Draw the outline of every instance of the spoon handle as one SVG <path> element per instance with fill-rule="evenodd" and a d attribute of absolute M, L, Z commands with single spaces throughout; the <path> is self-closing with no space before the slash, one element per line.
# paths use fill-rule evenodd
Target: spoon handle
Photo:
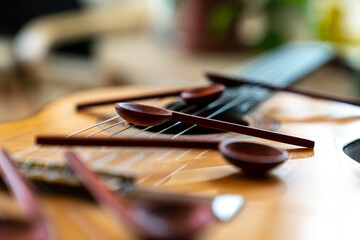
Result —
<path fill-rule="evenodd" d="M 154 93 L 148 94 L 132 97 L 126 97 L 103 100 L 88 102 L 81 103 L 76 105 L 76 110 L 81 110 L 85 108 L 110 104 L 111 104 L 119 102 L 127 102 L 132 101 L 141 100 L 164 97 L 175 96 L 179 95 L 183 90 L 171 90 L 173 91 L 169 91 L 158 93 Z"/>
<path fill-rule="evenodd" d="M 65 151 L 65 157 L 70 167 L 76 174 L 91 193 L 98 201 L 104 207 L 118 219 L 123 215 L 126 211 L 124 204 L 122 204 L 121 199 L 116 197 L 101 183 L 100 179 L 84 165 L 74 152 L 70 151 Z"/>
<path fill-rule="evenodd" d="M 180 121 L 184 123 L 193 124 L 200 126 L 226 131 L 238 133 L 250 136 L 257 137 L 274 141 L 295 145 L 304 147 L 313 148 L 315 143 L 310 140 L 292 136 L 260 129 L 252 127 L 244 126 L 227 122 L 211 119 L 178 112 L 172 110 L 172 116 L 171 121 Z"/>
<path fill-rule="evenodd" d="M 16 169 L 10 157 L 4 149 L 0 149 L 0 168 L 1 174 L 12 193 L 16 198 L 20 206 L 26 215 L 31 219 L 37 219 L 41 214 L 38 206 L 33 192 L 30 188 L 29 184 L 21 177 L 19 172 Z"/>
<path fill-rule="evenodd" d="M 80 146 L 130 146 L 134 147 L 138 146 L 145 147 L 163 147 L 186 148 L 204 148 L 217 149 L 220 141 L 213 139 L 167 139 L 131 138 L 122 137 L 112 138 L 98 137 L 94 138 L 76 137 L 67 138 L 66 136 L 54 135 L 48 136 L 37 136 L 36 139 L 37 144 L 55 145 Z"/>
<path fill-rule="evenodd" d="M 240 86 L 246 84 L 257 86 L 268 89 L 276 91 L 288 92 L 291 93 L 307 96 L 314 98 L 327 100 L 345 103 L 357 106 L 360 106 L 360 102 L 355 100 L 347 99 L 335 96 L 320 93 L 316 93 L 304 90 L 301 90 L 291 86 L 283 88 L 262 83 L 256 82 L 252 82 L 242 78 L 237 78 L 218 74 L 210 73 L 206 73 L 206 76 L 211 82 L 216 83 L 221 83 L 229 87 Z"/>
<path fill-rule="evenodd" d="M 34 238 L 41 240 L 45 240 L 50 238 L 50 232 L 47 224 L 41 211 L 34 192 L 29 182 L 21 176 L 20 172 L 16 168 L 14 164 L 6 150 L 0 148 L 0 171 L 8 187 L 16 199 L 21 208 L 22 212 L 25 216 L 27 221 L 34 227 Z M 34 239 L 29 236 L 28 240 L 29 239 Z"/>

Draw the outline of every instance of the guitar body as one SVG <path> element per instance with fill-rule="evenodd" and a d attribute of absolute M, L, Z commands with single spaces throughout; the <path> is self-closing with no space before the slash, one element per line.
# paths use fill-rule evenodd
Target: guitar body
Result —
<path fill-rule="evenodd" d="M 86 164 L 95 170 L 116 172 L 125 172 L 135 174 L 137 185 L 189 194 L 212 196 L 219 194 L 233 193 L 243 195 L 246 201 L 242 210 L 229 222 L 215 222 L 200 235 L 198 239 L 247 239 L 251 240 L 310 239 L 358 239 L 357 227 L 360 216 L 360 165 L 345 154 L 342 149 L 346 143 L 359 138 L 360 122 L 360 109 L 343 104 L 327 102 L 288 94 L 276 94 L 248 115 L 275 119 L 277 124 L 276 131 L 314 140 L 316 149 L 303 149 L 288 145 L 232 134 L 204 134 L 197 137 L 218 137 L 229 138 L 239 137 L 245 140 L 269 144 L 286 149 L 289 153 L 289 160 L 275 170 L 266 178 L 254 179 L 244 176 L 240 170 L 226 162 L 217 151 L 209 150 L 122 148 L 73 148 L 83 157 L 87 156 Z M 116 115 L 113 106 L 96 108 L 81 112 L 75 112 L 75 104 L 86 101 L 120 96 L 129 96 L 162 90 L 136 87 L 91 90 L 67 96 L 49 105 L 40 112 L 25 119 L 0 125 L 0 145 L 9 150 L 12 154 L 34 147 L 34 137 L 41 134 L 69 134 L 92 125 L 101 120 Z M 114 221 L 96 204 L 89 201 L 68 197 L 42 195 L 40 200 L 53 232 L 55 239 L 131 239 L 136 238 L 126 225 Z M 48 164 L 63 164 L 61 147 L 54 152 L 49 153 L 52 147 L 47 147 L 16 158 L 16 162 L 36 161 L 45 169 Z M 132 129 L 124 134 L 128 136 L 148 136 L 153 133 Z M 1 209 L 11 208 L 9 201 L 2 201 Z M 102 132 L 98 136 L 110 136 L 111 130 Z M 157 105 L 166 105 L 166 100 L 160 100 Z M 114 153 L 110 159 L 105 156 Z M 93 132 L 99 130 L 98 126 Z"/>

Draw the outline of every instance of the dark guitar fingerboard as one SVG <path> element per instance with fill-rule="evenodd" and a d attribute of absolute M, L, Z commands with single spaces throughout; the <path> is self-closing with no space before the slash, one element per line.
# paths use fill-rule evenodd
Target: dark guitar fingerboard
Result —
<path fill-rule="evenodd" d="M 334 53 L 328 45 L 313 42 L 315 43 L 293 43 L 284 45 L 253 58 L 239 65 L 233 73 L 236 76 L 240 76 L 250 81 L 266 83 L 272 85 L 280 87 L 286 87 L 303 78 L 329 61 L 334 58 Z M 242 86 L 240 90 L 235 93 L 238 95 L 244 95 L 243 101 L 236 107 L 240 109 L 240 113 L 246 113 L 255 106 L 265 100 L 272 95 L 271 90 L 253 86 Z"/>

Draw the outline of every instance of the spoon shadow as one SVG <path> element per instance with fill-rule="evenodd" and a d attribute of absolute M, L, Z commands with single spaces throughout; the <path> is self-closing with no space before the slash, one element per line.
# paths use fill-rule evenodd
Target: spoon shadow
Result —
<path fill-rule="evenodd" d="M 241 194 L 246 199 L 250 201 L 252 200 L 254 201 L 276 199 L 280 197 L 287 192 L 286 186 L 283 180 L 276 176 L 272 174 L 268 174 L 264 176 L 250 176 L 240 171 L 214 179 L 206 179 L 197 181 L 193 181 L 180 183 L 169 183 L 167 187 L 183 191 L 187 189 L 191 188 L 192 192 L 216 192 L 216 194 Z"/>

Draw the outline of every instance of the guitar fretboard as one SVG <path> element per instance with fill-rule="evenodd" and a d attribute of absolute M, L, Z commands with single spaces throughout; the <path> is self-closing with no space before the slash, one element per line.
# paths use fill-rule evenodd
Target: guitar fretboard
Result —
<path fill-rule="evenodd" d="M 312 72 L 331 60 L 335 56 L 329 46 L 321 43 L 292 43 L 280 47 L 255 57 L 239 65 L 232 73 L 236 76 L 242 77 L 250 81 L 260 82 L 280 87 L 285 87 L 290 85 L 303 78 Z M 271 91 L 266 89 L 254 86 L 242 86 L 237 92 L 236 94 L 245 96 L 243 100 L 237 107 L 240 111 L 240 113 L 245 113 L 258 104 L 264 101 L 272 95 Z"/>

